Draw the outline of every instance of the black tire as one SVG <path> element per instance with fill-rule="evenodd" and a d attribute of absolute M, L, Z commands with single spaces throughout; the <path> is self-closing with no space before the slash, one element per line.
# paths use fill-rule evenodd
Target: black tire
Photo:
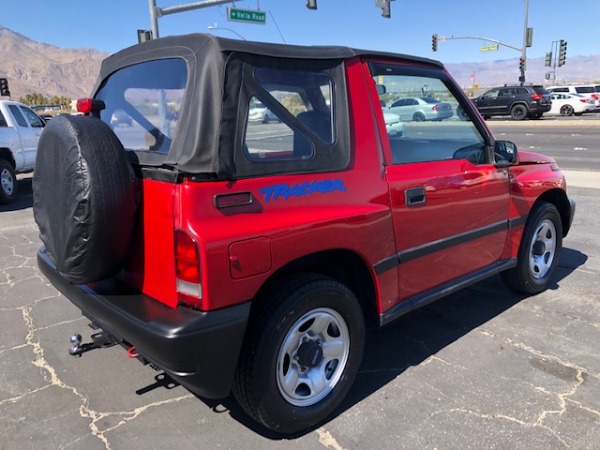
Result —
<path fill-rule="evenodd" d="M 514 290 L 531 295 L 544 291 L 548 286 L 557 266 L 562 246 L 562 222 L 558 211 L 554 205 L 549 203 L 540 203 L 531 213 L 525 227 L 518 254 L 518 262 L 516 267 L 502 273 L 502 277 L 505 283 Z"/>
<path fill-rule="evenodd" d="M 574 111 L 574 108 L 570 105 L 563 105 L 560 110 L 560 114 L 565 116 L 569 116 L 573 115 Z"/>
<path fill-rule="evenodd" d="M 18 184 L 14 168 L 9 162 L 4 159 L 0 159 L 0 204 L 7 204 L 12 202 L 17 198 Z"/>
<path fill-rule="evenodd" d="M 514 106 L 513 106 L 511 110 L 511 118 L 514 120 L 524 120 L 526 119 L 528 115 L 528 111 L 526 106 L 519 104 Z"/>
<path fill-rule="evenodd" d="M 423 113 L 419 112 L 415 112 L 413 116 L 413 121 L 418 122 L 422 122 L 426 120 L 426 119 Z"/>
<path fill-rule="evenodd" d="M 257 300 L 258 304 L 252 315 L 236 373 L 233 388 L 234 395 L 241 406 L 251 417 L 273 431 L 283 434 L 299 433 L 317 426 L 331 414 L 345 397 L 354 380 L 362 358 L 364 343 L 364 317 L 357 299 L 347 287 L 335 280 L 314 274 L 302 273 L 287 278 L 275 285 Z M 337 350 L 334 354 L 327 355 L 322 350 L 335 341 L 336 346 L 328 346 Z"/>
<path fill-rule="evenodd" d="M 64 278 L 75 284 L 83 284 L 107 278 L 119 272 L 126 260 L 132 239 L 136 210 L 136 184 L 135 177 L 122 145 L 109 126 L 96 118 L 64 115 L 51 120 L 45 128 L 40 139 L 33 180 L 34 203 L 33 207 L 34 217 L 40 229 L 40 237 L 57 268 Z"/>

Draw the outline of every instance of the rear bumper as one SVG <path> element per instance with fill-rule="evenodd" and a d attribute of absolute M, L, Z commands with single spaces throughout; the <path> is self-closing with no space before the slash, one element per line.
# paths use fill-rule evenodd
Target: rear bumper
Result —
<path fill-rule="evenodd" d="M 250 303 L 210 312 L 204 312 L 182 307 L 172 309 L 114 279 L 86 285 L 74 285 L 65 280 L 56 270 L 53 262 L 42 247 L 37 256 L 39 268 L 56 288 L 81 310 L 84 315 L 119 342 L 136 346 L 136 351 L 141 357 L 162 369 L 175 380 L 199 395 L 208 398 L 222 398 L 229 394 L 250 310 Z"/>

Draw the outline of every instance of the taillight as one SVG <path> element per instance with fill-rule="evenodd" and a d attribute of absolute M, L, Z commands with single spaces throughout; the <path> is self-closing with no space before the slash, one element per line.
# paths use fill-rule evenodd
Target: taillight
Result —
<path fill-rule="evenodd" d="M 592 98 L 597 101 L 598 101 L 599 97 L 598 94 L 592 94 Z"/>
<path fill-rule="evenodd" d="M 543 95 L 541 94 L 535 93 L 537 94 L 533 94 L 532 97 L 533 100 L 539 100 L 543 98 Z"/>
<path fill-rule="evenodd" d="M 439 106 L 440 105 L 436 104 L 430 108 L 434 111 L 438 111 L 439 110 Z"/>
<path fill-rule="evenodd" d="M 587 103 L 589 102 L 588 99 L 579 99 L 580 102 Z"/>
<path fill-rule="evenodd" d="M 200 266 L 200 256 L 199 247 L 196 241 L 183 230 L 175 230 L 175 257 L 176 279 L 178 298 L 179 303 L 194 308 L 200 309 L 202 296 L 202 292 Z"/>
<path fill-rule="evenodd" d="M 82 113 L 87 114 L 100 111 L 106 108 L 104 101 L 96 99 L 88 98 L 77 99 L 77 111 Z"/>

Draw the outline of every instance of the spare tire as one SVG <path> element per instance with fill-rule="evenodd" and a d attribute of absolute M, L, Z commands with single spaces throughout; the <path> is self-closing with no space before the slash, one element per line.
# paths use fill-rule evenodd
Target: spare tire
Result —
<path fill-rule="evenodd" d="M 126 156 L 123 146 L 108 125 L 98 119 L 90 117 L 64 115 L 55 118 L 46 126 L 40 138 L 33 180 L 33 207 L 34 217 L 40 229 L 40 237 L 56 266 L 57 271 L 67 280 L 75 284 L 84 284 L 113 276 L 121 270 L 130 251 L 136 214 L 136 193 L 137 185 L 133 169 Z"/>

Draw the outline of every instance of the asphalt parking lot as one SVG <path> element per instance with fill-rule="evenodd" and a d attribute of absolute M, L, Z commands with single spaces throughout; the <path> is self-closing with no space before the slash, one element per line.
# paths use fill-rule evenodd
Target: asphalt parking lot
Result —
<path fill-rule="evenodd" d="M 598 233 L 600 222 L 600 172 L 569 172 L 570 193 L 578 202 L 573 229 L 565 241 L 556 280 L 548 291 L 526 299 L 508 291 L 498 276 L 404 317 L 384 329 L 369 331 L 364 362 L 352 392 L 331 421 L 311 432 L 293 439 L 281 439 L 252 424 L 230 398 L 220 402 L 202 401 L 151 368 L 127 357 L 120 347 L 89 351 L 79 358 L 68 355 L 69 336 L 79 332 L 86 340 L 93 333 L 86 319 L 38 273 L 35 256 L 39 243 L 32 215 L 31 177 L 20 180 L 21 195 L 18 203 L 0 209 L 0 449 L 209 449 L 232 448 L 360 449 L 369 448 L 426 449 L 600 449 L 600 240 Z"/>

